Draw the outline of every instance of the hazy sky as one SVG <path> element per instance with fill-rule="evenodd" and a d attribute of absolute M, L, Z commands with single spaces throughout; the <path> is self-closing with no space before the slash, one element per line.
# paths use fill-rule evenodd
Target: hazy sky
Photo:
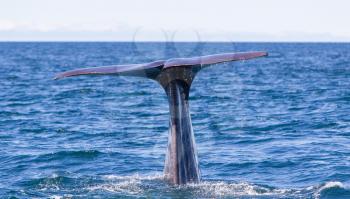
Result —
<path fill-rule="evenodd" d="M 111 40 L 115 41 L 142 40 L 153 40 L 160 41 L 171 40 L 180 41 L 184 40 L 203 41 L 350 41 L 350 0 L 344 0 L 215 0 L 176 0 L 170 1 L 164 0 L 56 0 L 0 0 L 0 40 L 94 40 L 100 41 Z"/>

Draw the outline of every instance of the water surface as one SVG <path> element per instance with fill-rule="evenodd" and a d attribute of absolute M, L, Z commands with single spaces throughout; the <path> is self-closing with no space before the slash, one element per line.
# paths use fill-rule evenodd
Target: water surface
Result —
<path fill-rule="evenodd" d="M 350 198 L 350 44 L 264 43 L 65 43 L 35 43 L 0 43 L 0 196 L 7 198 L 119 198 L 332 198 Z M 154 81 L 133 77 L 106 76 L 73 78 L 56 81 L 51 80 L 55 73 L 80 67 L 144 62 L 180 56 L 184 57 L 234 51 L 244 51 L 265 50 L 271 53 L 269 57 L 250 61 L 220 64 L 201 71 L 193 83 L 190 98 L 190 105 L 202 176 L 202 184 L 178 187 L 169 185 L 163 181 L 162 174 L 168 137 L 168 106 L 164 91 Z"/>

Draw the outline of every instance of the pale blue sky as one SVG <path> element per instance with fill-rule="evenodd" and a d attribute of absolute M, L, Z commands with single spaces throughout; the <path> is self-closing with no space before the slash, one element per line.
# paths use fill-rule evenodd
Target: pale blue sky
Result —
<path fill-rule="evenodd" d="M 13 40 L 61 40 L 80 41 L 84 40 L 105 41 L 128 41 L 132 40 L 161 41 L 169 40 L 180 41 L 294 41 L 350 41 L 350 0 L 344 0 L 214 0 L 178 0 L 174 1 L 162 0 L 40 0 L 0 0 L 0 40 L 4 41 Z"/>

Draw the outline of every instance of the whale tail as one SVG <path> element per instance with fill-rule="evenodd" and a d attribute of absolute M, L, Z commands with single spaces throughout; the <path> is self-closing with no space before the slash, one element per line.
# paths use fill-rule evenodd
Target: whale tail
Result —
<path fill-rule="evenodd" d="M 88 68 L 79 69 L 65 72 L 58 74 L 54 79 L 59 79 L 73 76 L 84 75 L 120 75 L 144 77 L 155 80 L 160 83 L 166 92 L 168 99 L 170 116 L 169 121 L 169 132 L 168 147 L 164 169 L 165 178 L 172 184 L 185 184 L 190 182 L 195 183 L 200 182 L 200 176 L 199 167 L 194 137 L 189 108 L 189 91 L 193 80 L 198 71 L 208 66 L 219 63 L 233 61 L 246 60 L 259 57 L 267 56 L 267 52 L 246 52 L 242 53 L 229 53 L 189 58 L 179 58 L 164 60 L 141 64 L 122 65 Z"/>
<path fill-rule="evenodd" d="M 105 66 L 99 67 L 85 68 L 68 71 L 59 74 L 55 76 L 55 80 L 73 76 L 86 75 L 110 75 L 133 76 L 145 77 L 149 78 L 154 79 L 164 70 L 168 68 L 185 66 L 188 67 L 198 67 L 203 68 L 211 65 L 220 63 L 225 62 L 235 61 L 246 60 L 259 57 L 267 56 L 267 52 L 246 52 L 242 53 L 233 53 L 217 54 L 213 55 L 203 56 L 188 58 L 177 58 L 166 60 L 161 60 L 148 63 L 139 64 L 119 65 Z"/>

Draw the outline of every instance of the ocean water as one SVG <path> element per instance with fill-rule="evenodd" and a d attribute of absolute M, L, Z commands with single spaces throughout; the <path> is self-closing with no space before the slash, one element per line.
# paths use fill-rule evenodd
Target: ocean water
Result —
<path fill-rule="evenodd" d="M 0 198 L 338 198 L 345 199 L 350 197 L 350 44 L 322 43 L 97 43 L 8 43 L 0 43 Z M 52 79 L 56 73 L 81 67 L 144 62 L 175 57 L 185 57 L 225 52 L 263 50 L 270 52 L 269 58 L 221 64 L 202 70 L 193 83 L 190 95 L 190 106 L 202 177 L 202 183 L 183 186 L 173 186 L 166 183 L 162 177 L 168 134 L 168 105 L 164 90 L 153 81 L 135 77 L 104 76 L 70 78 L 57 81 Z"/>

